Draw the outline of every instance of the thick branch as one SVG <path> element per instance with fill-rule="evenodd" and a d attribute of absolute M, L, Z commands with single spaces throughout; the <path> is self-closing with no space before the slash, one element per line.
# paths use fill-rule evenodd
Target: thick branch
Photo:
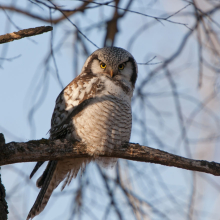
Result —
<path fill-rule="evenodd" d="M 41 34 L 49 31 L 52 31 L 53 27 L 49 26 L 42 26 L 40 27 L 32 28 L 20 30 L 20 31 L 7 34 L 3 35 L 0 36 L 0 44 L 6 43 L 9 42 L 16 40 L 18 40 L 25 37 L 28 37 Z"/>
<path fill-rule="evenodd" d="M 74 158 L 91 157 L 88 152 L 86 147 L 83 143 L 77 142 L 72 143 L 65 140 L 58 140 L 52 141 L 45 139 L 40 140 L 32 141 L 21 143 L 12 142 L 4 145 L 0 148 L 0 165 L 5 165 L 14 163 L 39 161 L 56 160 L 64 159 L 70 157 Z M 172 154 L 159 150 L 137 144 L 132 143 L 128 143 L 120 148 L 115 150 L 111 153 L 102 152 L 100 156 L 103 157 L 112 157 L 126 159 L 143 162 L 147 162 L 159 164 L 168 166 L 172 166 L 189 170 L 198 171 L 212 174 L 220 177 L 220 164 L 218 163 L 201 160 L 197 160 L 189 159 Z"/>

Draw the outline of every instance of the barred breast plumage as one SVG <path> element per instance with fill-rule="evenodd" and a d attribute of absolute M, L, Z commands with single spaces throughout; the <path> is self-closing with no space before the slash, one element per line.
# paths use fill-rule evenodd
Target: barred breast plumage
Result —
<path fill-rule="evenodd" d="M 129 141 L 130 137 L 132 120 L 131 109 L 131 100 L 137 76 L 137 65 L 132 55 L 122 48 L 111 47 L 109 48 L 103 48 L 96 51 L 87 59 L 80 75 L 73 80 L 60 94 L 57 99 L 53 115 L 51 121 L 50 140 L 65 138 L 71 140 L 75 140 L 84 142 L 90 155 L 94 157 L 88 158 L 74 158 L 57 161 L 50 161 L 41 177 L 37 180 L 37 185 L 41 190 L 27 218 L 31 219 L 42 211 L 46 205 L 54 189 L 58 186 L 61 181 L 65 179 L 62 189 L 71 182 L 72 178 L 75 178 L 80 169 L 83 170 L 90 161 L 94 160 L 103 166 L 111 166 L 116 162 L 115 158 L 103 158 L 97 157 L 107 151 L 111 151 Z M 30 178 L 42 164 L 44 162 L 38 162 L 31 174 Z"/>
<path fill-rule="evenodd" d="M 115 147 L 120 146 L 124 143 L 129 141 L 130 137 L 131 127 L 131 111 L 130 107 L 127 103 L 113 97 L 106 99 L 101 99 L 100 102 L 94 104 L 85 109 L 81 114 L 73 119 L 77 135 L 82 138 L 80 139 L 84 142 L 89 146 L 91 154 L 95 154 L 99 155 L 101 152 L 111 150 Z"/>

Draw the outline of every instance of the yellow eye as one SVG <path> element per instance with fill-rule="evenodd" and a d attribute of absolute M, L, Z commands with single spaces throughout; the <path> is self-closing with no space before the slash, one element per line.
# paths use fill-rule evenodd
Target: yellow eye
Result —
<path fill-rule="evenodd" d="M 103 70 L 104 69 L 106 68 L 106 64 L 105 63 L 101 63 L 100 66 Z"/>
<path fill-rule="evenodd" d="M 125 66 L 123 65 L 125 64 L 120 64 L 118 67 L 119 70 L 123 70 Z"/>

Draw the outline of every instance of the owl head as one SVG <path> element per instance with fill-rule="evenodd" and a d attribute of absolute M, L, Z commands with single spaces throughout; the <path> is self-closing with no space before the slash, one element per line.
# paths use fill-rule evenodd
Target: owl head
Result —
<path fill-rule="evenodd" d="M 133 56 L 127 51 L 121 48 L 117 47 L 105 47 L 100 49 L 99 49 L 94 52 L 89 56 L 84 65 L 82 70 L 82 74 L 84 72 L 95 74 L 103 74 L 112 79 L 113 80 L 121 80 L 125 81 L 130 82 L 133 87 L 135 86 L 138 71 L 137 64 Z"/>

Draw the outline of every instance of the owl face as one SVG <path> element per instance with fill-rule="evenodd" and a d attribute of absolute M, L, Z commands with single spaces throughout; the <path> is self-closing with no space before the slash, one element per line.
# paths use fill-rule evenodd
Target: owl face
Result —
<path fill-rule="evenodd" d="M 131 54 L 125 50 L 121 48 L 113 47 L 105 47 L 95 51 L 87 60 L 83 68 L 82 72 L 86 72 L 96 74 L 102 74 L 109 78 L 113 80 L 120 81 L 125 81 L 131 83 L 132 87 L 134 88 L 137 77 L 137 73 L 138 71 L 136 62 Z"/>

